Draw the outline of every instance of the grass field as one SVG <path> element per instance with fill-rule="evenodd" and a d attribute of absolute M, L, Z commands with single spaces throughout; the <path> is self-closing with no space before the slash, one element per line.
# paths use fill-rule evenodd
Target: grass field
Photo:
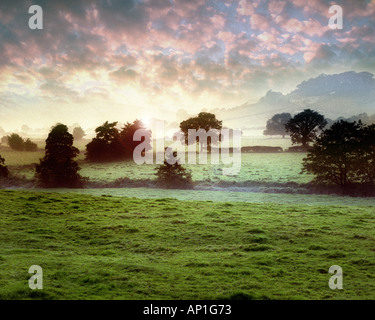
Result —
<path fill-rule="evenodd" d="M 214 165 L 210 164 L 210 157 L 207 165 L 183 165 L 192 171 L 193 180 L 201 182 L 216 183 L 221 181 L 238 182 L 252 181 L 270 183 L 286 183 L 290 182 L 305 183 L 311 181 L 312 177 L 308 175 L 300 175 L 302 159 L 306 155 L 297 153 L 287 153 L 261 154 L 242 154 L 241 165 L 241 172 L 236 176 L 224 176 L 222 169 L 223 165 Z M 124 161 L 109 163 L 89 163 L 85 161 L 85 146 L 90 140 L 75 141 L 75 145 L 81 152 L 76 159 L 81 167 L 80 175 L 90 178 L 91 181 L 104 184 L 125 177 L 129 179 L 147 180 L 151 180 L 155 179 L 155 172 L 158 165 L 138 165 L 131 161 Z M 13 174 L 24 177 L 28 179 L 33 179 L 35 172 L 35 163 L 39 163 L 39 159 L 44 156 L 44 140 L 35 140 L 40 150 L 36 152 L 19 152 L 3 146 L 0 151 L 0 155 L 5 158 L 5 162 Z M 242 146 L 249 145 L 281 146 L 285 149 L 291 145 L 290 139 L 255 137 L 243 137 Z"/>
<path fill-rule="evenodd" d="M 261 154 L 242 154 L 241 161 L 241 170 L 237 176 L 223 176 L 222 165 L 212 165 L 208 159 L 208 164 L 184 165 L 187 168 L 192 171 L 192 176 L 194 181 L 210 183 L 217 183 L 221 181 L 238 183 L 250 181 L 269 183 L 288 183 L 292 182 L 301 183 L 307 183 L 312 180 L 312 176 L 300 173 L 303 159 L 306 155 L 301 153 Z M 84 154 L 83 150 L 76 160 L 77 160 L 81 168 L 80 174 L 94 182 L 101 183 L 106 183 L 114 181 L 121 178 L 151 180 L 155 179 L 157 164 L 149 165 L 138 165 L 131 161 L 124 161 L 109 163 L 89 163 L 84 160 Z M 5 162 L 11 172 L 16 175 L 31 179 L 34 177 L 35 171 L 34 163 L 39 163 L 39 159 L 44 156 L 44 151 L 32 152 L 19 152 L 11 150 L 1 150 L 0 155 L 5 158 Z"/>
<path fill-rule="evenodd" d="M 272 193 L 241 191 L 227 191 L 219 190 L 215 191 L 209 190 L 180 190 L 176 189 L 148 188 L 139 187 L 133 188 L 96 188 L 74 189 L 58 188 L 53 190 L 53 192 L 64 193 L 74 193 L 101 196 L 132 197 L 142 199 L 156 199 L 171 198 L 184 201 L 202 201 L 225 202 L 271 203 L 286 204 L 292 205 L 297 204 L 333 206 L 371 206 L 375 208 L 375 197 L 359 197 L 332 195 L 287 193 Z M 34 191 L 41 192 L 51 192 L 51 189 L 45 189 L 35 188 Z"/>
<path fill-rule="evenodd" d="M 184 201 L 169 199 L 145 199 L 60 193 L 41 193 L 4 190 L 0 193 L 0 299 L 227 299 L 238 297 L 257 299 L 375 299 L 374 207 L 344 206 L 313 206 L 303 205 Z M 44 269 L 43 290 L 32 291 L 28 286 L 28 270 L 31 265 L 39 265 Z M 329 277 L 328 270 L 331 265 L 340 265 L 343 270 L 344 290 L 331 290 L 328 286 Z"/>

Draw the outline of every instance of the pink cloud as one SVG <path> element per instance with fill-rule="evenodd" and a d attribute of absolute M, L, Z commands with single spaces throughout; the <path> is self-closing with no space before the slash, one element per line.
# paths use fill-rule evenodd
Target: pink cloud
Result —
<path fill-rule="evenodd" d="M 262 15 L 256 14 L 254 12 L 254 14 L 250 16 L 250 24 L 252 29 L 255 30 L 268 30 L 270 27 L 270 22 L 268 18 Z"/>
<path fill-rule="evenodd" d="M 325 44 L 323 44 L 313 43 L 311 47 L 306 51 L 304 55 L 304 59 L 307 63 L 311 63 L 314 60 L 325 60 L 329 59 L 333 56 L 335 56 L 335 54 L 331 47 Z"/>
<path fill-rule="evenodd" d="M 343 13 L 345 17 L 350 19 L 357 18 L 371 17 L 375 15 L 375 3 L 373 0 L 369 2 L 365 1 L 342 0 L 338 2 L 336 1 L 328 2 L 324 0 L 292 0 L 293 4 L 297 7 L 303 10 L 306 17 L 312 14 L 318 14 L 322 16 L 327 18 L 327 24 L 329 18 L 333 15 L 329 13 L 329 7 L 333 5 L 340 5 L 343 9 Z"/>
<path fill-rule="evenodd" d="M 310 19 L 303 21 L 293 18 L 290 19 L 281 23 L 280 25 L 286 32 L 293 33 L 305 33 L 310 36 L 320 36 L 320 37 L 328 30 L 329 30 L 328 26 L 322 26 L 317 20 L 311 19 Z"/>
<path fill-rule="evenodd" d="M 359 39 L 370 43 L 374 43 L 375 39 L 374 35 L 375 31 L 374 27 L 371 27 L 367 25 L 365 25 L 360 27 L 358 26 L 354 26 L 350 31 L 346 32 L 345 33 L 343 39 L 355 39 L 356 42 Z"/>
<path fill-rule="evenodd" d="M 341 6 L 342 4 L 343 10 L 343 14 L 347 17 L 351 19 L 369 17 L 373 19 L 375 19 L 375 1 L 373 0 L 369 2 L 363 1 L 357 1 L 343 0 Z"/>
<path fill-rule="evenodd" d="M 281 14 L 286 4 L 286 1 L 271 1 L 268 5 L 269 10 L 272 16 L 276 16 Z"/>
<path fill-rule="evenodd" d="M 319 14 L 328 18 L 332 15 L 328 13 L 328 12 L 330 5 L 325 2 L 325 0 L 291 0 L 294 5 L 302 10 L 306 17 L 310 16 L 313 14 Z"/>
<path fill-rule="evenodd" d="M 304 24 L 300 20 L 293 18 L 291 18 L 284 23 L 282 24 L 282 28 L 286 31 L 290 33 L 300 33 L 304 28 Z"/>
<path fill-rule="evenodd" d="M 252 2 L 245 0 L 241 0 L 238 5 L 237 10 L 238 15 L 243 16 L 250 16 L 254 14 L 255 13 L 255 9 L 256 7 L 254 2 Z"/>
<path fill-rule="evenodd" d="M 210 19 L 212 23 L 215 27 L 216 28 L 222 29 L 224 27 L 226 20 L 223 16 L 219 15 L 214 15 L 214 16 L 210 18 Z"/>
<path fill-rule="evenodd" d="M 304 28 L 303 32 L 311 36 L 317 36 L 321 37 L 329 28 L 327 24 L 327 26 L 322 26 L 318 21 L 313 19 L 309 19 L 309 20 L 303 22 L 304 26 Z"/>

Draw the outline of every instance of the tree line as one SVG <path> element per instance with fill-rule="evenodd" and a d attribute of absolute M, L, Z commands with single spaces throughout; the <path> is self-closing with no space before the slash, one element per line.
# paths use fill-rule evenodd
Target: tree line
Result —
<path fill-rule="evenodd" d="M 285 132 L 289 134 L 293 144 L 300 144 L 307 151 L 307 156 L 303 160 L 303 166 L 302 173 L 314 174 L 314 183 L 318 184 L 337 185 L 345 189 L 360 185 L 374 191 L 375 185 L 375 124 L 366 125 L 359 121 L 352 122 L 340 120 L 332 124 L 329 128 L 325 128 L 327 124 L 327 120 L 317 112 L 310 109 L 305 109 L 284 123 Z M 73 146 L 74 136 L 68 132 L 67 126 L 59 124 L 52 128 L 46 141 L 45 155 L 36 166 L 36 176 L 41 186 L 46 187 L 82 187 L 85 179 L 78 174 L 80 168 L 74 158 L 79 154 L 79 150 Z M 122 129 L 117 129 L 117 122 L 107 122 L 95 129 L 96 135 L 86 147 L 86 160 L 92 162 L 117 161 L 132 158 L 133 152 L 137 145 L 151 140 L 152 131 L 148 130 L 142 141 L 133 141 L 134 132 L 139 129 L 147 129 L 139 119 L 131 123 L 126 123 Z M 174 187 L 191 186 L 191 174 L 177 163 L 171 165 L 166 161 L 157 170 L 157 182 L 161 185 L 168 187 Z M 216 119 L 214 114 L 203 112 L 180 123 L 180 129 L 185 135 L 185 142 L 188 142 L 189 129 L 202 129 L 206 130 L 222 128 L 222 122 Z M 4 163 L 4 159 L 0 157 L 0 177 L 7 177 L 9 172 Z M 150 143 L 146 143 L 144 152 L 148 151 L 151 147 Z M 282 118 L 287 119 L 287 115 Z M 210 139 L 207 144 L 211 143 Z"/>
<path fill-rule="evenodd" d="M 78 164 L 74 159 L 79 154 L 79 150 L 73 146 L 74 136 L 68 132 L 68 127 L 63 124 L 56 124 L 51 130 L 46 140 L 45 151 L 45 155 L 35 167 L 35 176 L 40 186 L 50 188 L 58 187 L 75 188 L 82 188 L 86 179 L 79 174 L 80 168 Z M 144 153 L 151 149 L 151 130 L 147 130 L 140 120 L 136 120 L 132 123 L 126 123 L 122 129 L 117 129 L 117 122 L 111 123 L 107 121 L 95 129 L 96 135 L 86 146 L 86 161 L 93 162 L 97 162 L 118 161 L 133 158 L 133 153 L 138 144 L 143 143 L 147 139 L 148 143 L 145 147 Z M 177 162 L 173 163 L 170 161 L 165 160 L 163 164 L 158 167 L 156 174 L 157 178 L 156 181 L 158 185 L 168 188 L 188 188 L 192 187 L 192 180 L 190 171 L 184 168 Z M 188 134 L 187 129 L 197 125 L 202 125 L 206 116 L 211 122 L 207 128 L 208 131 L 213 124 L 215 115 L 207 117 L 207 114 L 201 113 L 197 118 L 184 122 L 182 128 L 186 129 L 186 134 Z M 21 145 L 25 142 L 18 134 L 12 134 L 8 139 L 8 143 L 12 149 L 19 151 L 25 150 Z M 4 159 L 0 156 L 0 177 L 6 178 L 9 174 L 9 170 L 4 163 Z M 140 129 L 144 129 L 148 133 L 139 141 L 133 141 L 134 133 Z M 14 148 L 14 139 L 19 144 Z M 173 158 L 177 155 L 173 153 Z"/>
<path fill-rule="evenodd" d="M 347 190 L 359 185 L 368 188 L 368 191 L 374 191 L 375 181 L 375 124 L 370 125 L 366 125 L 361 122 L 351 122 L 340 120 L 324 131 L 316 138 L 313 145 L 309 150 L 307 157 L 303 159 L 303 172 L 311 173 L 315 176 L 314 181 L 320 184 L 336 184 Z"/>
<path fill-rule="evenodd" d="M 15 150 L 16 151 L 27 151 L 32 152 L 37 150 L 37 144 L 31 141 L 29 138 L 25 140 L 19 135 L 15 133 L 14 133 L 9 136 L 4 136 L 1 141 L 3 143 L 7 143 L 11 149 Z"/>
<path fill-rule="evenodd" d="M 20 136 L 20 135 L 16 133 L 11 133 L 13 134 L 7 135 L 2 137 L 0 141 L 1 144 L 8 144 L 8 145 L 12 150 L 19 151 L 23 151 L 34 152 L 38 150 L 38 147 L 36 143 L 32 142 L 29 138 L 25 139 Z M 85 135 L 85 134 L 84 130 L 80 127 L 75 127 L 73 130 L 73 136 L 75 140 L 82 140 Z"/>
<path fill-rule="evenodd" d="M 78 164 L 74 159 L 79 153 L 79 151 L 73 144 L 75 137 L 82 138 L 84 134 L 82 129 L 73 130 L 73 134 L 69 134 L 67 125 L 61 124 L 57 124 L 51 130 L 46 140 L 45 155 L 35 167 L 36 172 L 35 175 L 40 186 L 49 188 L 56 187 L 78 188 L 83 187 L 85 180 L 79 173 L 80 169 Z M 118 122 L 109 122 L 107 121 L 95 129 L 96 135 L 86 146 L 85 160 L 89 162 L 96 162 L 119 161 L 133 158 L 133 153 L 138 144 L 143 143 L 145 147 L 144 152 L 151 150 L 151 130 L 147 130 L 140 119 L 131 123 L 127 122 L 121 130 L 117 126 Z M 169 188 L 188 188 L 192 187 L 192 183 L 191 172 L 183 167 L 177 162 L 173 163 L 166 159 L 163 164 L 158 167 L 156 174 L 157 178 L 156 181 L 158 185 Z M 206 112 L 200 112 L 197 117 L 192 117 L 180 123 L 180 129 L 185 135 L 186 142 L 188 141 L 189 129 L 202 129 L 206 130 L 222 128 L 222 122 L 216 119 L 216 115 Z M 12 134 L 7 141 L 11 148 L 18 151 L 24 150 L 23 145 L 25 142 L 18 134 Z M 9 171 L 4 163 L 4 159 L 0 157 L 0 171 L 1 177 L 8 177 Z M 144 129 L 146 133 L 139 142 L 133 140 L 134 133 L 140 129 Z M 208 138 L 207 145 L 209 147 L 212 141 Z M 175 153 L 168 155 L 175 157 Z M 145 139 L 149 142 L 145 144 Z"/>
<path fill-rule="evenodd" d="M 307 157 L 303 159 L 303 164 L 302 173 L 307 173 L 315 175 L 313 182 L 316 184 L 337 185 L 346 190 L 350 190 L 358 186 L 365 188 L 371 193 L 375 193 L 375 124 L 364 124 L 361 120 L 355 121 L 338 120 L 326 128 L 328 121 L 319 113 L 310 109 L 306 109 L 292 117 L 289 113 L 278 114 L 271 118 L 267 123 L 267 127 L 265 134 L 277 133 L 282 135 L 289 134 L 293 144 L 301 144 L 303 149 L 307 150 Z M 312 146 L 308 145 L 313 142 Z"/>

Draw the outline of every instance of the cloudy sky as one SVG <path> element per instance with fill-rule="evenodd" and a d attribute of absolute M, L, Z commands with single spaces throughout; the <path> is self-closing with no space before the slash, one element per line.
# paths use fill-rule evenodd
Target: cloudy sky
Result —
<path fill-rule="evenodd" d="M 248 102 L 255 102 L 270 89 L 288 94 L 299 83 L 323 72 L 329 74 L 350 70 L 375 72 L 375 0 L 345 0 L 333 2 L 324 0 L 253 1 L 155 0 L 107 0 L 95 1 L 73 0 L 16 1 L 0 0 L 0 126 L 8 130 L 19 128 L 24 124 L 34 127 L 48 127 L 59 121 L 71 125 L 76 122 L 87 128 L 99 125 L 106 120 L 132 121 L 136 118 L 156 117 L 168 120 L 175 119 L 177 111 L 183 109 L 192 114 L 207 109 L 232 107 Z M 331 15 L 328 10 L 333 3 L 343 7 L 344 26 L 343 30 L 332 30 L 327 26 Z M 44 30 L 30 30 L 28 9 L 35 3 L 43 8 Z"/>

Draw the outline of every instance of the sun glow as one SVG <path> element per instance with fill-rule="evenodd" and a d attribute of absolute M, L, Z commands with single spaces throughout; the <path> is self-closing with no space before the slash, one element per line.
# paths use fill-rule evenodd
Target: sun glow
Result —
<path fill-rule="evenodd" d="M 143 116 L 141 120 L 145 127 L 149 127 L 151 124 L 151 118 L 147 116 Z"/>

